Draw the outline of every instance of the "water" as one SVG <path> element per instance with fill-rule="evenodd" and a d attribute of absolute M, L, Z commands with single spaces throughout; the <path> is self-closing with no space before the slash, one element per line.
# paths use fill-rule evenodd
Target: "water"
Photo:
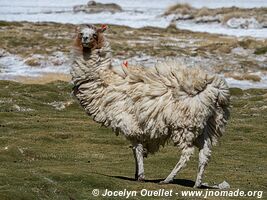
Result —
<path fill-rule="evenodd" d="M 0 57 L 0 80 L 16 80 L 18 76 L 23 77 L 39 77 L 43 75 L 45 73 L 59 73 L 68 74 L 69 72 L 70 65 L 67 63 L 63 63 L 63 64 L 59 66 L 55 66 L 50 63 L 46 63 L 40 67 L 32 67 L 26 64 L 24 59 L 18 56 L 10 54 L 7 55 L 2 57 Z"/>
<path fill-rule="evenodd" d="M 263 79 L 259 82 L 255 82 L 246 80 L 238 80 L 231 78 L 226 78 L 226 82 L 227 82 L 230 88 L 235 88 L 233 87 L 238 88 L 244 89 L 255 88 L 262 88 L 266 89 L 267 87 L 267 76 L 262 76 L 261 79 Z"/>
<path fill-rule="evenodd" d="M 163 1 L 153 0 L 147 1 L 135 0 L 137 1 L 131 0 L 126 1 L 120 0 L 116 1 L 104 0 L 96 1 L 104 3 L 113 2 L 118 4 L 122 7 L 124 11 L 119 13 L 112 14 L 107 12 L 105 13 L 92 14 L 78 13 L 73 13 L 72 9 L 74 5 L 82 4 L 86 4 L 88 0 L 66 0 L 60 1 L 44 0 L 40 1 L 28 0 L 24 1 L 16 0 L 12 1 L 2 0 L 0 2 L 0 20 L 11 21 L 29 21 L 33 22 L 44 21 L 50 21 L 62 23 L 71 23 L 75 24 L 84 23 L 105 23 L 110 24 L 125 25 L 137 28 L 150 25 L 158 27 L 166 27 L 169 23 L 169 19 L 167 19 L 156 17 L 164 12 L 165 8 L 175 3 L 175 0 L 167 0 Z"/>
<path fill-rule="evenodd" d="M 259 7 L 263 6 L 267 7 L 267 0 L 224 0 L 225 1 L 217 0 L 183 0 L 151 0 L 147 1 L 141 0 L 99 0 L 96 2 L 108 3 L 113 2 L 118 4 L 123 8 L 123 12 L 113 14 L 109 13 L 88 14 L 82 13 L 78 13 L 74 14 L 72 11 L 73 6 L 79 4 L 86 4 L 88 0 L 63 0 L 59 1 L 51 0 L 0 0 L 0 20 L 11 21 L 29 21 L 33 22 L 46 21 L 50 21 L 62 23 L 71 23 L 75 24 L 84 23 L 103 23 L 121 25 L 125 25 L 136 28 L 147 26 L 166 27 L 170 24 L 171 17 L 168 18 L 158 17 L 170 6 L 177 3 L 188 3 L 195 7 L 202 7 L 204 6 L 213 8 L 234 6 L 250 8 L 253 7 Z M 234 32 L 230 34 L 236 33 Z"/>
<path fill-rule="evenodd" d="M 136 28 L 147 26 L 161 27 L 166 28 L 170 23 L 172 17 L 159 17 L 170 6 L 177 3 L 188 3 L 197 8 L 204 7 L 208 7 L 213 8 L 234 6 L 246 8 L 259 7 L 267 7 L 267 0 L 210 0 L 151 0 L 147 1 L 141 0 L 99 0 L 96 2 L 107 3 L 113 2 L 118 4 L 123 8 L 123 12 L 112 14 L 107 12 L 95 14 L 73 13 L 72 9 L 74 5 L 82 4 L 86 4 L 88 0 L 31 0 L 0 0 L 0 20 L 9 21 L 18 21 L 41 22 L 48 21 L 62 23 L 71 23 L 75 24 L 86 23 L 102 23 L 109 24 L 124 25 Z M 6 57 L 0 58 L 0 79 L 9 79 L 18 75 L 23 76 L 39 76 L 45 73 L 53 72 L 68 73 L 69 66 L 65 64 L 61 66 L 56 66 L 48 65 L 41 68 L 34 68 L 29 66 L 24 63 L 24 60 L 14 55 L 10 55 Z M 242 36 L 263 37 L 267 38 L 267 29 L 252 29 L 248 30 L 240 29 L 240 30 L 221 27 L 215 24 L 211 25 L 192 24 L 185 22 L 176 25 L 180 28 L 195 31 L 200 31 L 204 30 L 207 32 L 224 34 L 229 35 L 234 35 L 238 37 Z M 252 87 L 267 87 L 267 81 L 266 77 L 263 77 L 263 81 L 257 84 L 247 81 L 239 81 L 232 79 L 226 79 L 231 86 L 235 86 L 243 88 Z"/>
<path fill-rule="evenodd" d="M 235 29 L 231 29 L 221 25 L 221 24 L 216 23 L 206 24 L 199 24 L 192 22 L 185 21 L 181 21 L 176 23 L 176 27 L 180 29 L 182 29 L 200 32 L 205 32 L 219 34 L 229 35 L 239 37 L 244 37 L 248 36 L 257 38 L 262 39 L 266 39 L 267 37 L 267 28 L 259 29 L 241 29 L 239 28 Z"/>
<path fill-rule="evenodd" d="M 264 7 L 267 7 L 267 1 L 265 0 L 179 0 L 175 2 L 184 3 L 188 3 L 194 7 L 199 8 L 204 7 L 213 8 L 226 7 L 230 7 L 234 6 L 244 8 Z"/>
<path fill-rule="evenodd" d="M 2 66 L 0 69 L 1 73 L 0 74 L 0 80 L 17 80 L 18 77 L 39 77 L 47 73 L 54 73 L 69 74 L 70 68 L 70 63 L 66 62 L 59 66 L 54 66 L 50 63 L 51 64 L 47 64 L 42 67 L 33 67 L 29 66 L 25 63 L 23 59 L 18 56 L 13 55 L 11 54 L 6 55 L 8 56 L 0 57 L 0 66 Z M 227 83 L 231 87 L 235 87 L 244 89 L 253 88 L 267 88 L 267 78 L 266 74 L 263 74 L 259 72 L 260 73 L 256 73 L 263 79 L 259 82 L 254 82 L 246 80 L 236 80 L 232 78 L 226 78 Z M 146 60 L 156 59 L 154 58 L 143 55 L 141 59 L 143 60 L 141 63 L 144 63 L 144 60 Z M 116 64 L 114 66 L 120 65 L 118 64 L 123 62 L 121 60 L 117 60 Z"/>

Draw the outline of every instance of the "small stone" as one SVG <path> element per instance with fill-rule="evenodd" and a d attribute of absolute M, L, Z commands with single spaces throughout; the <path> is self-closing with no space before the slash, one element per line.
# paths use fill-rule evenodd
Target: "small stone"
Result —
<path fill-rule="evenodd" d="M 221 189 L 230 189 L 230 186 L 228 182 L 224 181 L 218 185 L 218 188 Z"/>

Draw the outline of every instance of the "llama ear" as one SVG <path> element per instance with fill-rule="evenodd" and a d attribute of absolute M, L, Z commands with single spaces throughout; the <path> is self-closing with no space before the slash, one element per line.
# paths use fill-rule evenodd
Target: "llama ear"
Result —
<path fill-rule="evenodd" d="M 123 66 L 127 68 L 128 68 L 128 61 L 126 60 L 127 61 L 123 61 Z"/>
<path fill-rule="evenodd" d="M 108 26 L 104 24 L 103 24 L 99 30 L 101 31 L 99 32 L 105 32 L 107 30 Z"/>
<path fill-rule="evenodd" d="M 80 26 L 77 26 L 75 30 L 77 34 L 79 32 L 80 32 L 81 29 Z"/>

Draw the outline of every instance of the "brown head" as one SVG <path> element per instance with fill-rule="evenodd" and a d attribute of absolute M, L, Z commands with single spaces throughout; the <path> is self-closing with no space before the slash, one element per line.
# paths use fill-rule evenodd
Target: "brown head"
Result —
<path fill-rule="evenodd" d="M 75 47 L 83 51 L 89 50 L 90 51 L 95 49 L 99 49 L 103 47 L 104 43 L 104 38 L 103 33 L 107 28 L 107 26 L 105 25 L 100 26 L 102 27 L 97 28 L 96 26 L 92 25 L 84 25 L 77 27 L 76 32 Z"/>

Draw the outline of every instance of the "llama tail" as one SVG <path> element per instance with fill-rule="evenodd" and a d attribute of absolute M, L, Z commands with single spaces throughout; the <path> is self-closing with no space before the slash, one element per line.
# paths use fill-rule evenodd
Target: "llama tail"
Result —
<path fill-rule="evenodd" d="M 224 78 L 217 76 L 215 76 L 211 84 L 213 88 L 215 88 L 217 91 L 218 92 L 217 97 L 217 101 L 218 105 L 222 106 L 223 107 L 228 107 L 228 106 L 230 102 L 230 93 L 229 88 Z"/>
<path fill-rule="evenodd" d="M 176 88 L 173 92 L 173 97 L 179 101 L 183 101 L 183 102 L 190 111 L 192 118 L 198 118 L 199 122 L 203 123 L 204 132 L 206 132 L 211 141 L 212 145 L 215 145 L 217 142 L 219 137 L 223 135 L 226 123 L 229 117 L 230 92 L 227 84 L 224 78 L 217 75 L 211 75 L 207 73 L 202 69 L 198 68 L 190 68 L 181 66 L 176 64 L 176 69 L 178 65 L 178 71 L 176 70 L 172 70 L 172 75 L 176 81 L 172 81 L 172 85 Z"/>
<path fill-rule="evenodd" d="M 209 96 L 215 96 L 215 103 L 212 114 L 209 118 L 207 122 L 204 130 L 210 139 L 212 145 L 215 145 L 220 137 L 222 136 L 225 131 L 225 127 L 230 115 L 229 111 L 230 97 L 230 92 L 227 84 L 224 78 L 217 76 L 215 76 L 213 80 L 206 90 L 207 94 L 213 94 Z"/>

